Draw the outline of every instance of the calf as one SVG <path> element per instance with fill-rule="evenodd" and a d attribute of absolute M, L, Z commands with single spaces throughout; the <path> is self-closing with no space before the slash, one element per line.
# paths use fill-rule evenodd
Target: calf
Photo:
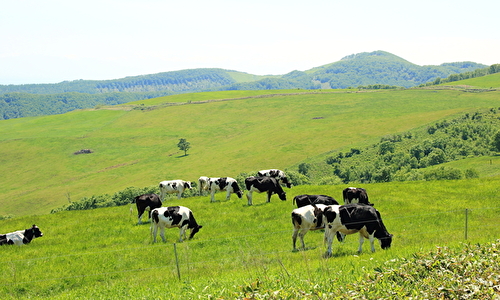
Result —
<path fill-rule="evenodd" d="M 286 200 L 286 194 L 277 180 L 273 177 L 266 177 L 268 176 L 260 177 L 254 177 L 252 176 L 245 179 L 245 186 L 248 191 L 247 193 L 248 205 L 252 205 L 252 194 L 254 191 L 260 193 L 267 192 L 267 201 L 265 202 L 270 202 L 271 195 L 275 193 L 278 194 L 279 198 L 284 201 Z"/>
<path fill-rule="evenodd" d="M 374 208 L 368 205 L 362 204 L 350 204 L 346 205 L 335 205 L 327 206 L 323 212 L 323 222 L 325 225 L 325 240 L 327 244 L 327 256 L 332 256 L 332 247 L 333 236 L 337 231 L 347 235 L 360 232 L 358 253 L 362 253 L 362 245 L 365 238 L 370 240 L 371 251 L 375 253 L 374 242 L 374 237 L 380 240 L 382 250 L 390 247 L 393 235 L 388 233 L 383 223 L 379 212 Z"/>
<path fill-rule="evenodd" d="M 152 210 L 152 216 L 153 220 L 151 228 L 151 231 L 153 235 L 153 243 L 155 243 L 157 234 L 158 228 L 160 228 L 160 235 L 164 243 L 166 241 L 164 233 L 166 228 L 171 228 L 178 227 L 180 230 L 180 234 L 179 241 L 182 242 L 184 237 L 186 240 L 186 230 L 190 228 L 190 234 L 189 239 L 192 239 L 197 232 L 203 227 L 197 223 L 194 217 L 192 212 L 189 208 L 181 206 L 175 206 L 171 207 L 163 207 Z"/>
<path fill-rule="evenodd" d="M 308 205 L 315 204 L 334 205 L 338 205 L 339 203 L 332 197 L 325 195 L 309 195 L 305 194 L 303 195 L 299 195 L 294 197 L 293 200 L 293 204 L 295 204 L 296 203 L 298 208 Z"/>
<path fill-rule="evenodd" d="M 343 194 L 344 204 L 356 203 L 360 203 L 369 205 L 373 206 L 373 204 L 369 202 L 368 197 L 368 196 L 365 189 L 361 188 L 351 187 L 349 187 L 343 190 Z"/>
<path fill-rule="evenodd" d="M 294 229 L 292 237 L 293 245 L 293 251 L 297 251 L 296 245 L 297 235 L 299 236 L 302 244 L 302 249 L 305 249 L 304 237 L 306 233 L 310 230 L 316 230 L 324 228 L 323 223 L 323 211 L 326 207 L 326 205 L 320 204 L 314 204 L 297 208 L 293 210 L 291 214 L 292 222 Z"/>
<path fill-rule="evenodd" d="M 215 202 L 215 192 L 220 191 L 226 190 L 226 200 L 230 200 L 231 193 L 235 193 L 241 200 L 243 193 L 240 188 L 237 182 L 234 178 L 228 177 L 223 177 L 221 178 L 209 178 L 208 183 L 208 189 L 211 194 L 211 202 Z"/>
<path fill-rule="evenodd" d="M 31 228 L 10 233 L 0 235 L 0 245 L 12 245 L 14 244 L 19 246 L 21 245 L 30 243 L 34 238 L 40 237 L 44 236 L 43 235 L 38 226 L 34 225 Z"/>
<path fill-rule="evenodd" d="M 268 170 L 262 170 L 257 173 L 257 177 L 265 177 L 263 176 L 273 177 L 277 179 L 279 183 L 284 184 L 287 188 L 291 188 L 292 186 L 284 172 L 278 169 L 270 169 Z"/>
<path fill-rule="evenodd" d="M 162 206 L 162 202 L 157 194 L 145 194 L 137 196 L 132 200 L 132 204 L 135 203 L 137 208 L 138 214 L 138 224 L 142 224 L 142 220 L 141 218 L 146 209 L 148 208 L 149 212 L 148 213 L 148 219 L 152 218 L 151 217 L 151 211 L 156 208 L 158 208 Z M 132 207 L 130 209 L 132 212 Z"/>
<path fill-rule="evenodd" d="M 177 198 L 180 199 L 183 192 L 187 189 L 191 189 L 191 182 L 182 180 L 172 180 L 168 181 L 163 181 L 159 183 L 160 193 L 160 198 L 163 202 L 167 193 L 172 194 L 177 193 Z"/>

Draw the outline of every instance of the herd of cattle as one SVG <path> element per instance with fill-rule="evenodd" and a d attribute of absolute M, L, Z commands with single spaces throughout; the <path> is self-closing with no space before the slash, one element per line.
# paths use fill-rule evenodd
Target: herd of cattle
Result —
<path fill-rule="evenodd" d="M 382 221 L 380 214 L 369 201 L 366 189 L 350 187 L 343 190 L 344 205 L 340 205 L 334 198 L 326 195 L 298 195 L 293 198 L 293 203 L 298 206 L 291 213 L 293 228 L 293 250 L 297 250 L 296 243 L 299 236 L 303 250 L 305 249 L 304 236 L 310 230 L 324 229 L 324 239 L 327 245 L 327 255 L 332 255 L 332 247 L 333 237 L 336 236 L 339 241 L 343 241 L 346 235 L 360 232 L 358 252 L 361 252 L 364 239 L 369 239 L 372 253 L 375 251 L 373 239 L 377 238 L 380 242 L 382 249 L 386 249 L 390 247 L 393 235 L 388 233 Z M 147 209 L 151 220 L 151 232 L 153 236 L 153 242 L 156 242 L 157 233 L 159 228 L 161 238 L 165 242 L 165 228 L 180 228 L 179 241 L 186 239 L 186 230 L 190 230 L 189 240 L 202 228 L 195 219 L 193 213 L 189 208 L 182 206 L 161 207 L 166 194 L 176 194 L 179 200 L 184 191 L 192 188 L 191 182 L 182 180 L 161 181 L 159 185 L 160 194 L 145 194 L 135 197 L 132 202 L 136 204 L 138 215 L 138 224 L 142 223 L 142 216 Z M 258 171 L 257 176 L 251 176 L 245 179 L 246 196 L 248 201 L 248 205 L 252 205 L 252 192 L 267 193 L 267 202 L 269 202 L 272 195 L 276 193 L 281 200 L 286 200 L 286 194 L 281 185 L 291 188 L 291 184 L 283 171 L 275 169 Z M 243 193 L 236 180 L 230 177 L 212 178 L 201 176 L 199 180 L 199 194 L 210 193 L 210 201 L 214 202 L 215 192 L 226 191 L 226 200 L 230 199 L 231 192 L 236 194 L 241 200 Z M 32 228 L 5 234 L 0 234 L 0 245 L 13 244 L 19 245 L 30 243 L 33 238 L 44 236 L 39 228 L 34 224 Z"/>
<path fill-rule="evenodd" d="M 382 249 L 386 249 L 390 247 L 392 240 L 392 235 L 388 233 L 382 221 L 380 214 L 369 201 L 366 189 L 350 187 L 343 190 L 344 205 L 340 205 L 334 198 L 326 195 L 298 195 L 293 198 L 293 202 L 298 208 L 293 210 L 291 216 L 294 230 L 292 235 L 293 249 L 297 250 L 296 241 L 299 236 L 304 250 L 305 249 L 304 236 L 308 231 L 321 229 L 325 230 L 324 239 L 327 244 L 327 255 L 332 255 L 331 247 L 334 235 L 341 242 L 347 234 L 360 233 L 358 252 L 361 252 L 364 239 L 369 239 L 372 252 L 375 251 L 374 244 L 374 238 L 379 239 Z M 186 239 L 186 230 L 190 230 L 190 240 L 202 227 L 195 219 L 193 213 L 189 208 L 181 206 L 162 207 L 162 202 L 167 194 L 176 194 L 179 200 L 184 190 L 192 188 L 191 182 L 182 180 L 160 181 L 160 196 L 153 194 L 146 194 L 135 197 L 132 203 L 136 203 L 138 214 L 138 224 L 142 223 L 142 216 L 148 208 L 150 212 L 149 216 L 152 221 L 151 231 L 153 236 L 153 242 L 156 242 L 157 233 L 159 228 L 161 238 L 165 242 L 165 228 L 180 228 L 179 241 Z M 267 202 L 269 202 L 272 195 L 276 193 L 281 200 L 286 200 L 286 194 L 281 185 L 291 188 L 291 184 L 283 171 L 275 169 L 258 171 L 257 176 L 251 176 L 245 179 L 246 196 L 248 201 L 248 205 L 252 205 L 252 192 L 267 193 Z M 215 202 L 215 192 L 226 191 L 226 200 L 229 200 L 232 193 L 236 194 L 239 199 L 243 198 L 243 192 L 234 178 L 228 177 L 213 178 L 202 176 L 199 180 L 199 194 L 210 193 L 210 201 Z"/>

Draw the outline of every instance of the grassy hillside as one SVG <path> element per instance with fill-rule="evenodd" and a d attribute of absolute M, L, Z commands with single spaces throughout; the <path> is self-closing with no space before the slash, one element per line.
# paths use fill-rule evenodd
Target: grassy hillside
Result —
<path fill-rule="evenodd" d="M 413 285 L 406 282 L 392 286 L 375 284 L 368 287 L 364 283 L 375 274 L 391 270 L 397 270 L 395 279 L 412 278 L 411 283 L 422 278 L 414 278 L 406 259 L 420 258 L 430 251 L 445 253 L 444 246 L 454 249 L 463 249 L 462 243 L 483 245 L 500 237 L 498 197 L 500 176 L 491 178 L 470 180 L 373 184 L 365 185 L 371 200 L 379 211 L 388 230 L 394 237 L 392 248 L 384 252 L 376 241 L 376 253 L 369 253 L 369 243 L 365 242 L 363 254 L 357 255 L 358 235 L 348 236 L 345 243 L 334 242 L 334 257 L 327 259 L 323 258 L 324 248 L 322 231 L 309 232 L 305 237 L 307 251 L 292 252 L 290 212 L 293 208 L 290 200 L 294 195 L 306 193 L 332 195 L 339 200 L 343 186 L 298 186 L 287 190 L 289 201 L 280 201 L 274 195 L 270 203 L 264 203 L 265 194 L 255 195 L 254 206 L 247 206 L 245 199 L 239 200 L 233 195 L 231 201 L 225 201 L 222 193 L 216 195 L 217 202 L 209 203 L 209 195 L 170 201 L 164 205 L 183 205 L 192 209 L 197 220 L 203 227 L 193 240 L 177 243 L 178 229 L 166 230 L 167 243 L 152 244 L 149 232 L 149 224 L 136 225 L 135 208 L 130 212 L 130 206 L 21 217 L 0 221 L 2 232 L 30 227 L 35 222 L 46 235 L 23 247 L 0 246 L 0 299 L 32 298 L 41 299 L 244 299 L 345 299 L 365 297 L 370 300 L 376 295 L 388 298 L 407 298 L 421 293 L 419 284 Z M 472 284 L 469 280 L 474 277 L 474 287 L 486 295 L 495 295 L 488 282 L 497 277 L 488 277 L 490 270 L 497 273 L 499 262 L 494 252 L 477 251 L 475 256 L 467 259 L 469 273 L 481 261 L 487 264 L 477 273 L 469 274 L 466 280 L 457 282 L 449 278 L 450 272 L 426 275 L 424 283 L 469 297 L 471 293 L 459 290 Z M 437 267 L 453 266 L 454 256 L 447 256 L 451 263 L 446 265 L 435 259 L 429 260 L 428 272 Z M 465 239 L 465 209 L 469 209 L 467 223 L 467 239 Z M 428 298 L 439 298 L 439 294 L 433 294 Z M 179 264 L 179 272 L 176 266 L 176 256 Z"/>
<path fill-rule="evenodd" d="M 0 188 L 0 216 L 11 215 L 16 216 L 47 213 L 52 209 L 85 196 L 112 193 L 130 186 L 150 186 L 167 179 L 182 179 L 195 181 L 200 176 L 235 176 L 241 173 L 270 168 L 284 169 L 306 159 L 339 148 L 367 145 L 385 135 L 401 132 L 430 123 L 448 116 L 482 107 L 498 106 L 499 92 L 471 93 L 454 90 L 406 90 L 402 91 L 361 92 L 339 91 L 287 91 L 219 92 L 173 96 L 141 101 L 134 110 L 127 106 L 88 111 L 77 111 L 61 115 L 7 120 L 0 121 L 0 171 L 6 175 Z M 175 146 L 180 138 L 188 139 L 192 147 L 186 156 Z M 95 153 L 79 155 L 72 154 L 80 149 L 91 149 Z M 162 105 L 162 103 L 173 103 L 186 105 Z"/>
<path fill-rule="evenodd" d="M 493 74 L 483 77 L 474 78 L 466 80 L 461 81 L 449 82 L 442 85 L 449 86 L 460 86 L 480 88 L 490 89 L 491 88 L 496 89 L 500 88 L 500 73 L 495 73 L 497 74 Z"/>

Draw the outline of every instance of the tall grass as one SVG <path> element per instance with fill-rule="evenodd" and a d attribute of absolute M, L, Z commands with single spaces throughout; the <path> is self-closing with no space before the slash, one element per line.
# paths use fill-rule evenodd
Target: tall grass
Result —
<path fill-rule="evenodd" d="M 63 211 L 55 214 L 13 218 L 1 221 L 3 231 L 30 227 L 34 222 L 43 230 L 44 236 L 23 247 L 1 247 L 0 280 L 0 298 L 103 299 L 147 298 L 170 299 L 220 298 L 231 299 L 249 295 L 261 295 L 256 298 L 294 299 L 299 295 L 306 299 L 337 292 L 339 287 L 363 279 L 366 275 L 391 260 L 408 257 L 417 252 L 427 252 L 438 246 L 460 247 L 460 243 L 485 243 L 499 238 L 498 215 L 500 211 L 498 198 L 500 178 L 496 176 L 487 179 L 429 182 L 409 182 L 365 185 L 371 200 L 380 212 L 388 231 L 395 235 L 391 249 L 384 251 L 376 244 L 376 253 L 370 253 L 368 243 L 364 244 L 364 253 L 357 255 L 358 235 L 349 235 L 344 243 L 334 242 L 334 257 L 324 259 L 323 233 L 319 231 L 309 232 L 305 237 L 307 251 L 292 252 L 291 198 L 302 193 L 328 194 L 340 200 L 343 186 L 297 186 L 287 190 L 288 201 L 281 201 L 275 196 L 266 204 L 264 194 L 254 195 L 254 206 L 246 206 L 246 199 L 238 199 L 233 195 L 231 200 L 225 202 L 223 193 L 216 194 L 217 203 L 210 203 L 209 196 L 170 200 L 164 205 L 183 205 L 192 209 L 197 220 L 203 227 L 193 240 L 178 243 L 178 229 L 166 231 L 167 243 L 151 243 L 149 224 L 136 225 L 135 207 L 131 213 L 129 205 L 85 211 Z M 468 240 L 465 235 L 465 208 L 470 208 L 468 218 Z M 178 274 L 176 255 L 179 263 L 180 280 Z"/>

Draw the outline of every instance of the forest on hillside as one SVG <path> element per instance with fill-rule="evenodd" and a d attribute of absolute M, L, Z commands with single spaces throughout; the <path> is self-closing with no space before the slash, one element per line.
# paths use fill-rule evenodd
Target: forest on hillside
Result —
<path fill-rule="evenodd" d="M 450 76 L 464 77 L 456 74 L 485 74 L 492 71 L 498 72 L 497 68 L 471 62 L 448 63 L 437 66 L 418 66 L 392 54 L 382 51 L 376 51 L 369 53 L 361 53 L 348 56 L 337 62 L 304 71 L 293 71 L 283 75 L 269 76 L 239 76 L 234 74 L 249 75 L 245 73 L 221 69 L 194 69 L 128 77 L 120 79 L 99 81 L 87 80 L 66 81 L 55 84 L 0 85 L 0 119 L 5 119 L 65 113 L 77 109 L 92 108 L 102 105 L 113 105 L 174 94 L 210 91 L 241 90 L 306 89 L 364 88 L 411 87 L 431 83 L 441 82 Z M 240 81 L 244 78 L 251 81 Z"/>

